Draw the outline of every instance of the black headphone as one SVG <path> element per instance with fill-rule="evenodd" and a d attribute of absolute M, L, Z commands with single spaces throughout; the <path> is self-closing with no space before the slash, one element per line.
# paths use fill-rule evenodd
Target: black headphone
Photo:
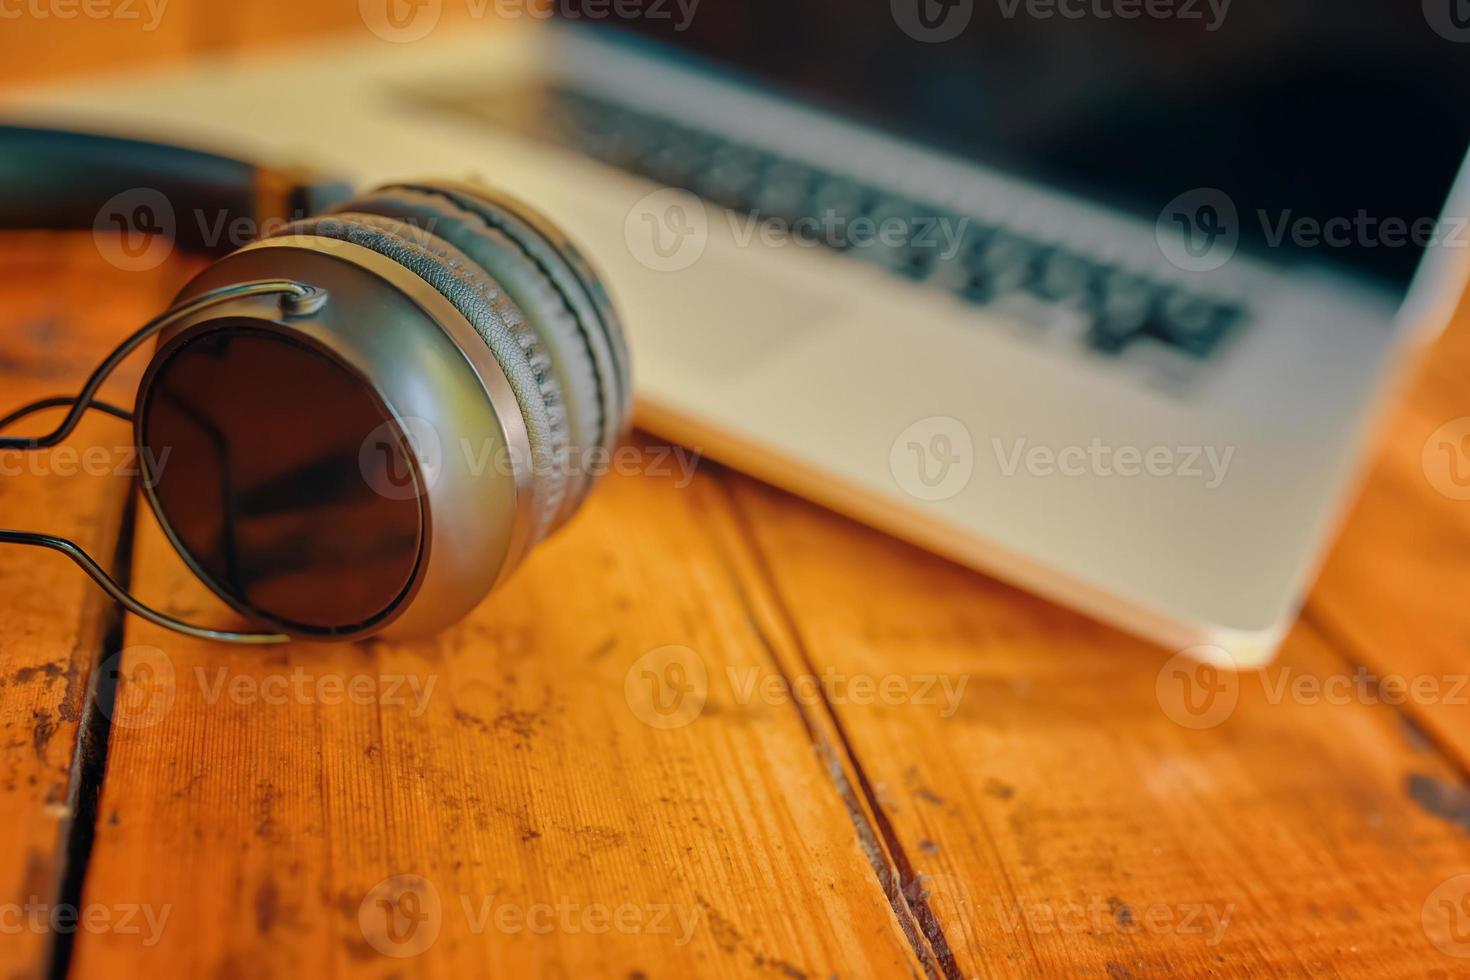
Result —
<path fill-rule="evenodd" d="M 0 227 L 148 231 L 215 260 L 181 291 L 169 309 L 131 335 L 97 368 L 78 396 L 33 402 L 0 421 L 0 430 L 39 409 L 71 406 L 64 423 L 45 437 L 0 439 L 0 449 L 41 449 L 64 440 L 89 407 L 132 420 L 146 497 L 173 546 L 210 589 L 268 633 L 237 633 L 182 624 L 131 598 L 74 543 L 48 535 L 0 530 L 0 542 L 48 547 L 68 554 L 131 611 L 192 635 L 237 642 L 423 635 L 458 621 L 580 506 L 629 417 L 632 387 L 623 331 L 599 277 L 571 243 L 541 214 L 507 195 L 470 183 L 406 181 L 348 199 L 344 186 L 193 150 L 90 134 L 0 126 Z M 158 343 L 129 413 L 92 397 L 118 362 L 155 335 Z M 247 245 L 220 229 L 256 229 Z"/>

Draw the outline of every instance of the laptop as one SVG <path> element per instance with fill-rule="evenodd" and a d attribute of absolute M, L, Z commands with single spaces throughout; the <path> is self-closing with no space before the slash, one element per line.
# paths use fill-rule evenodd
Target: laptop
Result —
<path fill-rule="evenodd" d="M 413 176 L 474 176 L 512 190 L 558 220 L 604 274 L 630 332 L 641 426 L 888 532 L 1174 649 L 1198 648 L 1229 666 L 1267 661 L 1292 621 L 1361 469 L 1373 424 L 1413 348 L 1447 321 L 1462 292 L 1470 189 L 1462 173 L 1470 119 L 1453 104 L 1470 78 L 1470 46 L 1452 5 L 1281 0 L 1272 4 L 905 0 L 857 5 L 788 0 L 618 3 L 545 17 L 504 5 L 364 0 L 357 34 L 278 51 L 33 90 L 6 99 L 11 113 L 336 170 L 360 184 Z"/>

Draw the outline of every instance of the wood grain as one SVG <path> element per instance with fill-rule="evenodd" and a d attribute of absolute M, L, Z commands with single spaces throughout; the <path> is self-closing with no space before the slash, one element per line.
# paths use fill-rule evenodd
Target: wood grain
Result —
<path fill-rule="evenodd" d="M 1446 422 L 1469 416 L 1470 325 L 1463 319 L 1438 346 L 1395 412 L 1373 473 L 1278 664 L 1229 681 L 737 475 L 706 466 L 691 486 L 653 475 L 615 476 L 579 519 L 468 621 L 433 642 L 245 651 L 200 644 L 127 622 L 116 699 L 98 722 L 109 756 L 69 776 L 90 702 L 86 691 L 112 614 L 61 557 L 0 549 L 0 740 L 0 902 L 69 894 L 67 850 L 89 827 L 68 825 L 75 803 L 101 791 L 94 842 L 69 865 L 84 904 L 111 917 L 77 936 L 72 976 L 452 975 L 1470 976 L 1470 878 L 1470 713 L 1452 695 L 1470 640 L 1470 503 L 1440 493 L 1424 467 L 1424 447 Z M 115 336 L 159 307 L 168 287 L 98 265 L 89 237 L 0 242 L 0 305 L 9 333 L 0 354 L 0 394 L 16 401 L 69 388 Z M 8 83 L 105 66 L 209 54 L 363 26 L 355 4 L 171 3 L 153 32 L 119 19 L 33 20 L 0 36 Z M 0 524 L 70 529 L 94 551 L 110 553 L 124 497 L 120 482 L 29 476 L 0 480 Z M 139 590 L 191 619 L 230 621 L 186 574 L 145 517 L 133 563 Z M 54 934 L 0 931 L 0 975 L 41 976 L 50 968 Z M 1388 675 L 1439 682 L 1439 696 L 1394 703 Z M 95 421 L 73 443 L 112 440 L 116 423 Z"/>
<path fill-rule="evenodd" d="M 921 975 L 924 971 L 796 711 L 789 707 L 693 697 L 690 724 L 666 729 L 646 697 L 655 693 L 677 710 L 682 686 L 705 672 L 774 668 L 705 523 L 727 503 L 708 476 L 612 476 L 581 516 L 463 624 L 428 643 L 242 650 L 188 641 L 139 622 L 128 623 L 129 650 L 147 671 L 133 724 L 115 728 L 85 900 L 171 910 L 157 942 L 108 932 L 81 936 L 75 964 L 78 976 L 450 976 Z M 201 620 L 224 620 L 147 527 L 140 534 L 136 578 L 146 593 L 171 596 L 170 611 Z M 403 910 L 432 907 L 438 939 L 422 951 L 385 941 L 375 885 L 401 874 L 425 878 Z M 375 693 L 363 703 L 327 704 L 326 684 L 360 679 Z M 308 678 L 281 703 L 268 703 L 273 678 Z M 394 678 L 417 683 L 425 698 L 395 701 Z M 658 659 L 669 645 L 677 659 L 683 677 Z M 128 700 L 132 663 L 124 665 L 119 701 Z M 624 932 L 599 921 L 604 915 L 623 915 Z"/>
<path fill-rule="evenodd" d="M 836 677 L 848 686 L 808 708 L 813 723 L 848 751 L 903 879 L 901 888 L 951 975 L 1244 976 L 1292 975 L 1425 976 L 1461 973 L 1470 944 L 1452 940 L 1435 889 L 1470 868 L 1461 773 L 1370 687 L 1354 693 L 1355 665 L 1330 648 L 1309 622 L 1296 628 L 1279 662 L 1262 674 L 1211 675 L 1096 624 L 936 559 L 754 482 L 734 479 L 739 521 L 729 531 L 730 547 L 748 551 L 749 588 L 764 593 L 762 623 L 787 677 Z M 896 696 L 861 698 L 851 693 L 863 678 Z M 1180 699 L 1176 669 L 1187 679 L 1198 714 Z M 1433 943 L 1420 918 L 1427 913 L 1451 954 Z M 1230 684 L 1213 702 L 1205 681 Z M 1450 885 L 1458 901 L 1470 881 Z"/>
<path fill-rule="evenodd" d="M 1312 595 L 1309 609 L 1349 655 L 1380 673 L 1412 678 L 1464 678 L 1470 671 L 1470 515 L 1470 490 L 1455 481 L 1470 472 L 1470 457 L 1462 444 L 1456 453 L 1457 475 L 1447 470 L 1445 438 L 1470 429 L 1470 310 L 1463 310 L 1453 326 L 1434 347 L 1388 423 L 1377 462 Z M 1470 690 L 1460 696 L 1423 700 L 1416 706 L 1419 719 L 1429 733 L 1454 756 L 1462 770 L 1470 773 Z"/>
<path fill-rule="evenodd" d="M 55 78 L 128 68 L 146 70 L 155 65 L 199 58 L 224 66 L 238 53 L 270 46 L 310 44 L 322 35 L 337 34 L 371 41 L 374 37 L 361 11 L 373 9 L 371 1 L 361 4 L 356 0 L 305 3 L 280 0 L 222 3 L 205 0 L 88 0 L 87 4 L 56 0 L 26 0 L 8 6 L 4 32 L 0 32 L 0 62 L 6 66 L 0 89 Z M 482 12 L 493 18 L 497 6 L 487 3 L 440 3 L 435 31 L 447 31 Z M 380 10 L 396 0 L 376 0 Z M 385 52 L 395 47 L 385 40 Z"/>
<path fill-rule="evenodd" d="M 0 973 L 7 977 L 42 977 L 61 932 L 49 925 L 48 911 L 61 901 L 74 816 L 89 803 L 70 777 L 89 718 L 88 687 L 114 619 L 110 604 L 67 559 L 51 552 L 0 546 L 0 817 Z M 0 351 L 0 415 L 29 400 L 72 392 L 104 353 L 163 300 L 160 280 L 146 281 L 106 265 L 90 237 L 22 235 L 0 239 L 0 317 L 6 336 Z M 70 536 L 110 566 L 127 495 L 130 435 L 127 425 L 111 419 L 89 420 L 60 448 L 32 454 L 0 450 L 0 525 Z M 57 423 L 57 412 L 20 422 L 7 436 L 41 432 Z M 110 390 L 124 392 L 129 382 L 125 376 Z M 100 447 L 102 455 L 84 456 L 89 447 Z"/>

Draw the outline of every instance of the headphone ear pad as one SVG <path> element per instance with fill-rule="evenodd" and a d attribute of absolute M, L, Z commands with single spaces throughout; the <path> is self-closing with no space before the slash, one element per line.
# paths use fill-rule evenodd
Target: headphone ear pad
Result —
<path fill-rule="evenodd" d="M 545 348 L 561 388 L 568 428 L 568 487 L 553 529 L 573 514 L 594 482 L 586 464 L 593 462 L 587 451 L 605 445 L 605 433 L 619 426 L 608 414 L 616 409 L 608 403 L 612 382 L 596 369 L 588 338 L 596 326 L 582 323 L 552 279 L 516 241 L 487 223 L 482 216 L 433 191 L 414 188 L 386 188 L 358 198 L 343 206 L 352 212 L 374 214 L 410 224 L 450 243 L 472 260 L 511 297 Z"/>
<path fill-rule="evenodd" d="M 531 467 L 534 490 L 532 541 L 542 539 L 554 525 L 566 493 L 567 426 L 560 385 L 552 369 L 551 359 L 515 301 L 468 257 L 446 241 L 406 223 L 379 215 L 345 212 L 295 222 L 282 229 L 277 235 L 307 235 L 355 244 L 397 262 L 437 289 L 469 322 L 485 342 L 506 375 L 524 419 L 532 453 Z"/>

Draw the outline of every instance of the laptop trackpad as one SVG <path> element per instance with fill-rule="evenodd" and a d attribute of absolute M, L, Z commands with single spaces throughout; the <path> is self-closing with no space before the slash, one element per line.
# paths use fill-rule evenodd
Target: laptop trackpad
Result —
<path fill-rule="evenodd" d="M 707 254 L 691 268 L 670 273 L 652 273 L 639 267 L 637 275 L 622 266 L 609 272 L 623 306 L 630 341 L 640 361 L 655 360 L 705 376 L 733 377 L 741 375 L 836 320 L 843 308 L 826 295 L 792 282 L 769 267 L 758 269 L 736 257 Z"/>

